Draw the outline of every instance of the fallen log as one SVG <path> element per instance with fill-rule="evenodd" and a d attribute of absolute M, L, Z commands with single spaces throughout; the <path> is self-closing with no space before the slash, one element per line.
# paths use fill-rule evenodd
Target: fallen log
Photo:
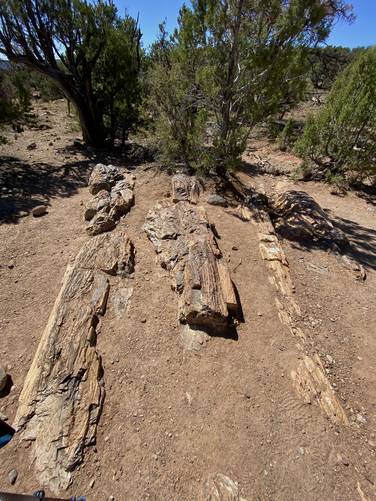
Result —
<path fill-rule="evenodd" d="M 132 243 L 123 232 L 99 235 L 86 242 L 73 263 L 67 267 L 62 286 L 43 334 L 20 396 L 16 422 L 19 440 L 28 442 L 30 459 L 39 481 L 56 493 L 70 485 L 72 470 L 83 461 L 86 447 L 95 443 L 97 425 L 100 415 L 104 397 L 103 371 L 100 357 L 96 348 L 98 325 L 105 314 L 111 288 L 119 285 L 123 277 L 129 276 L 134 270 L 134 251 Z"/>
<path fill-rule="evenodd" d="M 213 334 L 224 332 L 231 324 L 238 311 L 238 303 L 230 276 L 203 207 L 192 206 L 189 202 L 183 201 L 174 204 L 167 200 L 159 203 L 148 213 L 144 228 L 158 255 L 161 266 L 172 272 L 174 279 L 173 287 L 179 295 L 179 319 L 182 324 L 187 324 L 192 328 L 199 328 Z"/>

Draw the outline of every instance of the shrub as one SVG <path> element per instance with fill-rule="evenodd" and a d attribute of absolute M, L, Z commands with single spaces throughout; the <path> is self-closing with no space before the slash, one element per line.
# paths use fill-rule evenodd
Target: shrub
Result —
<path fill-rule="evenodd" d="M 305 162 L 312 162 L 329 179 L 333 176 L 343 176 L 347 173 L 354 172 L 363 177 L 369 175 L 376 174 L 376 48 L 371 48 L 359 54 L 356 60 L 339 75 L 329 95 L 325 106 L 315 115 L 309 116 L 302 138 L 296 143 L 295 150 L 297 154 L 303 158 Z"/>

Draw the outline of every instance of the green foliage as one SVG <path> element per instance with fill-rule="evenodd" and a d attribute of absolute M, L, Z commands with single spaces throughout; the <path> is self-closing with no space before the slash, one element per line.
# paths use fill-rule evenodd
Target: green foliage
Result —
<path fill-rule="evenodd" d="M 282 131 L 279 135 L 278 138 L 278 142 L 280 150 L 283 151 L 287 150 L 291 145 L 293 141 L 294 129 L 294 124 L 292 118 L 288 119 Z"/>
<path fill-rule="evenodd" d="M 339 75 L 331 91 L 324 107 L 315 115 L 309 116 L 302 138 L 297 142 L 295 150 L 306 162 L 312 162 L 330 178 L 335 175 L 342 176 L 348 172 L 355 172 L 362 176 L 376 174 L 376 48 L 374 47 L 360 53 L 355 61 Z"/>
<path fill-rule="evenodd" d="M 0 71 L 0 124 L 8 124 L 17 120 L 21 120 L 29 110 L 31 99 L 31 89 L 25 76 L 20 68 L 10 67 L 9 69 Z"/>
<path fill-rule="evenodd" d="M 326 1 L 298 0 L 271 0 L 260 2 L 249 0 L 193 0 L 191 8 L 183 7 L 180 13 L 178 28 L 173 37 L 163 40 L 161 57 L 154 57 L 150 82 L 154 117 L 158 134 L 165 153 L 172 162 L 182 162 L 193 168 L 199 165 L 207 170 L 213 168 L 220 172 L 234 168 L 238 165 L 252 127 L 279 111 L 290 102 L 296 100 L 304 88 L 306 78 L 302 69 L 306 48 L 325 39 L 337 14 L 348 16 L 348 10 L 342 1 L 330 1 L 330 9 Z"/>
<path fill-rule="evenodd" d="M 0 3 L 0 52 L 7 56 L 10 61 L 26 65 L 52 80 L 68 99 L 74 103 L 78 111 L 84 138 L 88 143 L 101 146 L 108 137 L 113 141 L 119 130 L 128 131 L 135 122 L 137 115 L 137 104 L 139 97 L 137 78 L 140 65 L 140 44 L 141 34 L 137 26 L 137 22 L 127 15 L 123 19 L 118 15 L 116 7 L 111 0 L 18 0 L 9 0 Z"/>
<path fill-rule="evenodd" d="M 188 47 L 180 41 L 189 36 L 189 32 L 184 26 L 170 40 L 161 24 L 159 39 L 152 48 L 151 58 L 152 62 L 148 75 L 150 94 L 149 105 L 153 120 L 153 131 L 156 137 L 161 160 L 165 165 L 172 166 L 176 164 L 182 164 L 189 168 L 200 169 L 203 162 L 205 135 L 205 128 L 207 116 L 205 109 L 199 106 L 199 97 L 194 83 L 200 68 L 200 61 L 198 52 L 192 47 Z"/>

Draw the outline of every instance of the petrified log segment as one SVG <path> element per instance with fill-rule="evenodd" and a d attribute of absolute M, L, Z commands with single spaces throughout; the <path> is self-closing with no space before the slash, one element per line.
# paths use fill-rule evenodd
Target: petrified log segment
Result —
<path fill-rule="evenodd" d="M 182 174 L 175 174 L 172 179 L 172 198 L 173 202 L 186 201 L 197 204 L 202 188 L 200 184 L 195 176 L 189 176 Z"/>
<path fill-rule="evenodd" d="M 183 201 L 175 204 L 168 201 L 162 201 L 152 210 L 148 213 L 144 228 L 158 255 L 162 267 L 174 272 L 174 288 L 179 294 L 179 318 L 182 323 L 216 332 L 223 331 L 231 322 L 232 315 L 236 315 L 238 306 L 234 290 L 228 270 L 211 229 L 204 209 Z"/>
<path fill-rule="evenodd" d="M 340 253 L 343 265 L 353 273 L 356 279 L 364 280 L 366 277 L 365 269 L 349 255 L 351 248 L 351 244 L 344 233 L 339 228 L 335 227 L 327 214 L 313 198 L 303 191 L 287 191 L 280 194 L 270 201 L 273 213 L 274 225 L 279 234 L 293 240 L 309 245 L 314 245 L 318 244 L 323 245 L 336 252 Z"/>
<path fill-rule="evenodd" d="M 349 425 L 348 420 L 343 408 L 336 397 L 332 388 L 325 374 L 325 370 L 317 353 L 313 358 L 305 356 L 299 365 L 296 371 L 292 371 L 291 375 L 296 389 L 306 403 L 310 404 L 317 400 L 322 409 L 332 421 L 338 424 L 344 424 Z"/>
<path fill-rule="evenodd" d="M 240 206 L 236 209 L 229 212 L 244 221 L 251 221 L 256 225 L 258 233 L 260 254 L 268 269 L 270 282 L 275 288 L 278 295 L 275 301 L 280 321 L 285 325 L 297 340 L 299 349 L 305 353 L 307 340 L 305 333 L 299 326 L 301 311 L 295 297 L 295 289 L 290 272 L 289 264 L 270 217 L 268 213 L 262 205 L 258 197 L 254 197 L 248 200 L 248 206 Z M 303 360 L 298 362 L 296 370 L 291 371 L 291 377 L 297 393 L 308 403 L 316 402 L 333 423 L 347 425 L 348 421 L 346 414 L 337 397 L 325 373 L 321 360 L 317 354 L 312 358 L 304 354 Z M 320 218 L 316 226 L 321 234 L 334 230 L 324 220 L 320 211 Z M 318 212 L 317 207 L 314 207 L 307 218 L 315 216 Z M 301 218 L 302 224 L 308 224 L 308 220 L 302 214 Z M 283 194 L 279 200 L 284 200 Z M 240 193 L 241 186 L 237 189 Z M 335 237 L 335 232 L 331 234 Z M 338 238 L 342 238 L 339 233 Z"/>
<path fill-rule="evenodd" d="M 95 442 L 97 424 L 104 398 L 103 374 L 101 360 L 96 350 L 97 327 L 106 310 L 110 287 L 118 286 L 122 278 L 133 272 L 134 262 L 133 245 L 124 233 L 97 235 L 83 246 L 72 265 L 67 267 L 62 286 L 50 316 L 21 393 L 16 423 L 20 440 L 30 441 L 31 462 L 34 466 L 38 479 L 55 492 L 68 487 L 71 480 L 71 472 L 83 459 L 85 447 Z"/>
<path fill-rule="evenodd" d="M 330 247 L 336 246 L 342 250 L 350 244 L 342 231 L 334 226 L 326 213 L 314 199 L 306 193 L 302 191 L 287 191 L 278 195 L 272 202 L 272 207 L 274 215 L 274 222 L 276 230 L 282 235 L 294 239 L 299 239 L 310 241 L 319 241 Z"/>
<path fill-rule="evenodd" d="M 228 477 L 222 474 L 217 474 L 212 476 L 211 476 L 205 484 L 205 493 L 204 497 L 205 501 L 248 501 L 240 496 L 239 488 L 238 484 Z"/>
<path fill-rule="evenodd" d="M 113 229 L 121 217 L 127 214 L 134 203 L 134 189 L 135 179 L 133 175 L 121 173 L 119 169 L 113 166 L 106 166 L 99 164 L 94 168 L 89 180 L 89 190 L 95 196 L 86 204 L 84 215 L 85 220 L 90 221 L 87 230 L 90 235 L 96 235 Z"/>

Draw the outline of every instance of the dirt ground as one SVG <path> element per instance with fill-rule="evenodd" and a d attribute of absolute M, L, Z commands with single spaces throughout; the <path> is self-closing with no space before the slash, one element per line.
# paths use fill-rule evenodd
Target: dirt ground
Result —
<path fill-rule="evenodd" d="M 331 195 L 326 186 L 312 182 L 293 182 L 287 174 L 299 161 L 287 153 L 277 152 L 264 140 L 244 158 L 250 165 L 240 175 L 243 182 L 269 194 L 280 189 L 306 190 L 325 209 L 354 245 L 354 256 L 368 272 L 366 281 L 356 281 L 335 256 L 318 246 L 305 246 L 301 241 L 282 241 L 290 266 L 310 355 L 317 353 L 325 363 L 326 374 L 348 416 L 349 426 L 333 425 L 316 404 L 305 404 L 294 390 L 289 374 L 303 356 L 287 327 L 280 322 L 275 304 L 275 293 L 260 255 L 257 227 L 234 217 L 226 210 L 203 203 L 220 236 L 218 243 L 227 261 L 242 304 L 244 323 L 239 324 L 235 338 L 213 337 L 199 353 L 184 352 L 180 346 L 176 294 L 171 288 L 169 274 L 157 264 L 155 252 L 142 228 L 148 210 L 170 190 L 170 178 L 154 164 L 130 165 L 136 176 L 135 205 L 121 223 L 136 247 L 136 267 L 133 282 L 133 293 L 125 316 L 120 322 L 114 311 L 109 311 L 98 338 L 98 351 L 103 358 L 106 395 L 95 447 L 87 449 L 84 463 L 75 471 L 72 487 L 61 496 L 84 495 L 92 501 L 174 500 L 185 501 L 204 500 L 204 485 L 211 474 L 222 473 L 238 483 L 241 497 L 249 501 L 331 500 L 339 501 L 376 499 L 376 341 L 375 332 L 376 262 L 376 199 L 369 194 L 350 193 L 343 197 Z M 89 172 L 97 161 L 126 165 L 121 158 L 97 157 L 73 142 L 76 136 L 62 100 L 50 105 L 37 105 L 38 117 L 50 129 L 26 129 L 0 148 L 0 236 L 1 242 L 0 265 L 0 365 L 7 366 L 12 382 L 0 399 L 0 411 L 12 424 L 23 383 L 60 286 L 66 266 L 87 239 L 82 206 L 89 197 L 86 185 Z M 29 493 L 41 486 L 22 460 L 27 451 L 21 448 L 11 457 L 5 448 L 0 451 L 0 490 Z M 266 158 L 287 173 L 278 176 L 262 173 L 251 165 L 256 157 Z M 48 203 L 48 215 L 34 219 L 29 210 L 40 203 Z M 19 472 L 15 486 L 9 484 L 8 473 L 13 468 Z"/>

